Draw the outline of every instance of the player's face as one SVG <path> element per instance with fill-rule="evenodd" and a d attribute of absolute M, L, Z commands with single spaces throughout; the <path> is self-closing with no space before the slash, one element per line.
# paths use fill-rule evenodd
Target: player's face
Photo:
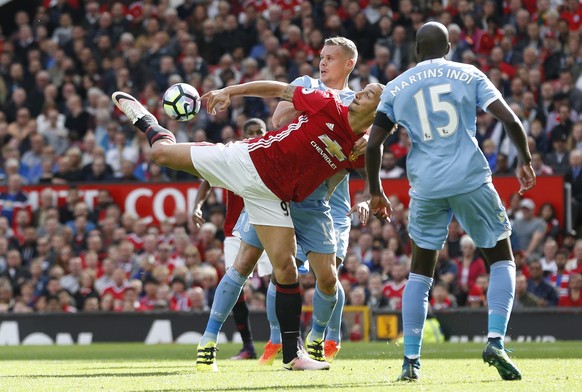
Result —
<path fill-rule="evenodd" d="M 353 60 L 349 58 L 344 50 L 341 46 L 333 45 L 325 45 L 320 54 L 320 62 L 319 66 L 320 72 L 320 79 L 327 87 L 339 89 L 344 88 L 343 84 L 352 70 Z"/>
<path fill-rule="evenodd" d="M 265 133 L 261 127 L 257 125 L 251 125 L 245 130 L 244 134 L 244 138 L 253 138 L 263 136 Z"/>
<path fill-rule="evenodd" d="M 371 111 L 375 110 L 378 105 L 380 101 L 380 97 L 382 92 L 382 88 L 377 84 L 369 84 L 361 91 L 356 94 L 354 100 L 350 106 L 350 108 L 354 110 Z"/>

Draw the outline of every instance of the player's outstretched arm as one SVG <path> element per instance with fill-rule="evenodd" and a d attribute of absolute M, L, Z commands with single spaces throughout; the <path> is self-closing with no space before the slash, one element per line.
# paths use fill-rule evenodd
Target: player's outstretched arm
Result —
<path fill-rule="evenodd" d="M 519 161 L 516 175 L 520 184 L 520 188 L 519 193 L 522 194 L 526 191 L 534 187 L 536 183 L 536 178 L 535 173 L 531 165 L 531 154 L 528 146 L 526 133 L 521 122 L 515 113 L 511 110 L 503 99 L 499 99 L 488 105 L 487 110 L 503 123 L 505 129 L 510 139 L 516 147 Z"/>
<path fill-rule="evenodd" d="M 288 124 L 298 116 L 301 112 L 296 110 L 294 106 L 291 102 L 281 101 L 277 105 L 271 119 L 273 126 L 277 129 Z"/>
<path fill-rule="evenodd" d="M 380 218 L 385 219 L 389 219 L 391 215 L 391 208 L 390 203 L 383 190 L 380 177 L 380 171 L 382 160 L 383 145 L 395 124 L 387 117 L 385 113 L 378 111 L 376 115 L 370 134 L 366 149 L 366 170 L 371 197 L 370 202 L 370 212 Z"/>
<path fill-rule="evenodd" d="M 230 104 L 230 97 L 235 96 L 251 96 L 265 98 L 277 97 L 287 101 L 292 102 L 294 92 L 296 87 L 289 84 L 275 81 L 254 81 L 238 85 L 229 86 L 222 89 L 208 92 L 201 97 L 202 100 L 207 100 L 207 110 L 209 114 L 215 114 L 217 110 L 220 111 L 225 110 Z"/>

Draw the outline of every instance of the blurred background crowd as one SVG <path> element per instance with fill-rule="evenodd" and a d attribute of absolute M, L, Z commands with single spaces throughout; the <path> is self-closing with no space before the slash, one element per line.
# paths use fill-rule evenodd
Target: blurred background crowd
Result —
<path fill-rule="evenodd" d="M 119 89 L 135 95 L 180 141 L 228 142 L 239 138 L 242 124 L 250 117 L 262 117 L 272 130 L 270 118 L 277 103 L 275 99 L 235 98 L 229 110 L 210 117 L 202 109 L 192 122 L 178 123 L 164 115 L 159 100 L 166 88 L 176 82 L 191 83 L 200 92 L 259 79 L 290 81 L 301 75 L 318 76 L 319 53 L 326 37 L 342 35 L 356 42 L 360 58 L 348 84 L 356 92 L 370 82 L 388 82 L 415 63 L 414 32 L 423 23 L 434 19 L 448 26 L 451 44 L 450 60 L 473 64 L 488 74 L 526 127 L 536 175 L 560 175 L 573 186 L 573 226 L 580 227 L 582 195 L 582 7 L 578 0 L 390 0 L 252 0 L 244 1 L 160 0 L 126 1 L 38 0 L 11 16 L 0 32 L 0 184 L 5 187 L 0 197 L 0 312 L 44 312 L 176 310 L 208 310 L 216 285 L 224 272 L 222 248 L 224 208 L 213 195 L 204 208 L 207 222 L 199 229 L 190 222 L 189 211 L 176 211 L 174 217 L 155 226 L 120 209 L 104 186 L 91 209 L 74 185 L 81 183 L 195 181 L 190 175 L 160 168 L 151 162 L 147 142 L 113 106 L 108 95 Z M 518 271 L 515 307 L 582 306 L 582 242 L 575 231 L 564 231 L 551 204 L 538 205 L 515 194 L 507 205 L 514 227 L 512 238 Z M 354 217 L 349 252 L 339 275 L 349 304 L 399 310 L 410 263 L 407 227 L 407 206 L 392 196 L 394 217 L 390 223 L 372 219 L 365 227 Z M 489 268 L 457 222 L 452 222 L 446 248 L 440 252 L 431 302 L 434 310 L 461 306 L 485 307 Z M 512 176 L 517 154 L 496 119 L 484 112 L 478 115 L 477 138 L 495 176 Z M 382 178 L 406 178 L 405 160 L 410 142 L 403 128 L 387 140 L 382 167 Z M 266 280 L 253 277 L 244 289 L 251 309 L 264 309 Z M 38 209 L 32 210 L 23 185 L 43 184 Z M 310 303 L 315 280 L 313 274 L 300 276 L 306 305 Z M 52 185 L 71 185 L 65 204 L 58 205 Z"/>

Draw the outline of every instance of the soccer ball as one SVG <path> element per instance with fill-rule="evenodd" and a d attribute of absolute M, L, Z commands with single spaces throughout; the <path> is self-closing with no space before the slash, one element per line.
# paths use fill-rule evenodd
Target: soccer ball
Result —
<path fill-rule="evenodd" d="M 193 86 L 185 83 L 176 83 L 168 88 L 163 95 L 163 107 L 166 114 L 173 119 L 177 121 L 187 121 L 192 119 L 199 112 L 201 104 L 199 93 Z"/>

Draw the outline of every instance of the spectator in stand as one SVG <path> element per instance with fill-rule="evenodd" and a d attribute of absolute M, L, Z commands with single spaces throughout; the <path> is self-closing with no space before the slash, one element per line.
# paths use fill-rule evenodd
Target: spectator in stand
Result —
<path fill-rule="evenodd" d="M 112 277 L 113 283 L 107 287 L 103 290 L 102 297 L 103 297 L 109 294 L 113 296 L 113 299 L 119 301 L 123 301 L 124 292 L 128 284 L 124 270 L 120 268 L 116 268 L 113 272 Z"/>
<path fill-rule="evenodd" d="M 389 178 L 403 178 L 405 174 L 404 169 L 396 164 L 396 160 L 393 153 L 389 151 L 383 153 L 382 166 L 380 173 L 380 177 L 384 179 Z"/>
<path fill-rule="evenodd" d="M 509 164 L 508 156 L 504 153 L 499 153 L 498 152 L 497 157 L 495 164 L 495 171 L 492 173 L 496 176 L 503 176 L 512 175 L 513 171 Z"/>
<path fill-rule="evenodd" d="M 532 256 L 539 256 L 541 252 L 541 246 L 545 237 L 546 227 L 546 223 L 542 219 L 535 216 L 535 203 L 530 199 L 527 198 L 520 201 L 520 209 L 522 213 L 521 217 L 515 219 L 512 224 L 513 228 L 512 235 L 512 242 L 514 250 L 523 250 L 527 257 Z"/>
<path fill-rule="evenodd" d="M 527 259 L 524 251 L 518 250 L 519 251 L 514 251 L 514 257 L 516 265 L 516 273 L 524 275 L 528 280 L 530 276 L 529 267 L 527 263 Z"/>
<path fill-rule="evenodd" d="M 95 288 L 101 297 L 105 289 L 110 286 L 114 284 L 113 275 L 115 268 L 115 264 L 113 260 L 109 258 L 105 258 L 102 262 L 102 274 L 95 282 Z"/>
<path fill-rule="evenodd" d="M 516 277 L 516 288 L 515 297 L 513 305 L 513 309 L 522 309 L 526 308 L 539 307 L 541 302 L 539 298 L 532 293 L 528 291 L 528 282 L 526 277 L 519 273 Z"/>
<path fill-rule="evenodd" d="M 570 167 L 566 173 L 564 179 L 565 182 L 571 184 L 572 188 L 572 195 L 573 199 L 572 206 L 572 220 L 573 225 L 577 230 L 582 224 L 582 153 L 578 150 L 573 150 L 570 154 L 569 160 L 570 162 Z"/>
<path fill-rule="evenodd" d="M 99 298 L 99 294 L 94 287 L 95 278 L 93 272 L 86 270 L 81 273 L 80 280 L 80 286 L 74 295 L 77 310 L 85 310 L 85 302 L 90 298 Z"/>
<path fill-rule="evenodd" d="M 0 276 L 0 313 L 7 313 L 13 305 L 14 301 L 13 290 L 9 279 Z"/>
<path fill-rule="evenodd" d="M 487 140 L 483 141 L 482 146 L 483 153 L 489 164 L 489 166 L 492 172 L 495 172 L 496 167 L 497 155 L 497 147 L 495 143 L 492 139 L 485 139 Z"/>
<path fill-rule="evenodd" d="M 552 238 L 547 238 L 544 243 L 543 247 L 542 258 L 541 256 L 540 261 L 545 276 L 548 277 L 557 271 L 556 259 L 556 255 L 558 250 L 558 243 Z"/>
<path fill-rule="evenodd" d="M 205 294 L 204 290 L 200 287 L 191 287 L 188 291 L 190 297 L 191 305 L 191 310 L 198 312 L 206 312 L 210 310 L 210 309 L 206 303 Z"/>
<path fill-rule="evenodd" d="M 22 266 L 22 256 L 18 250 L 9 250 L 6 255 L 6 268 L 1 276 L 8 279 L 10 283 L 13 290 L 14 296 L 19 295 L 20 291 L 20 286 L 28 280 L 30 279 L 30 274 L 27 269 Z"/>
<path fill-rule="evenodd" d="M 542 154 L 538 152 L 534 152 L 533 154 L 532 152 L 532 167 L 534 170 L 536 174 L 536 176 L 551 175 L 553 174 L 553 169 L 545 164 L 544 165 Z"/>
<path fill-rule="evenodd" d="M 457 62 L 462 62 L 462 53 L 466 50 L 470 48 L 469 44 L 464 40 L 460 40 L 461 34 L 461 28 L 456 23 L 452 23 L 447 26 L 449 33 L 449 39 L 451 47 L 446 57 L 449 60 Z"/>
<path fill-rule="evenodd" d="M 477 277 L 486 273 L 485 261 L 475 253 L 477 249 L 473 240 L 467 235 L 463 235 L 460 240 L 460 244 L 462 255 L 456 260 L 458 269 L 457 277 L 458 281 L 458 288 L 453 292 L 458 292 L 457 297 L 458 303 L 462 306 L 467 303 L 469 294 L 475 284 Z"/>
<path fill-rule="evenodd" d="M 568 260 L 568 250 L 562 248 L 557 251 L 556 256 L 556 271 L 549 276 L 548 280 L 552 285 L 558 291 L 558 295 L 560 300 L 568 295 L 568 284 L 570 276 L 570 272 L 566 270 L 566 264 Z"/>
<path fill-rule="evenodd" d="M 571 152 L 571 154 L 576 150 L 581 151 L 582 153 L 582 121 L 577 121 L 573 126 L 568 142 L 568 148 Z"/>
<path fill-rule="evenodd" d="M 383 294 L 383 284 L 381 276 L 377 273 L 373 273 L 368 280 L 368 285 L 367 290 L 369 294 L 367 305 L 375 309 L 386 308 L 389 304 L 387 298 Z"/>
<path fill-rule="evenodd" d="M 431 294 L 430 303 L 432 310 L 443 310 L 448 309 L 454 306 L 453 297 L 449 292 L 449 286 L 443 282 L 435 284 L 432 290 Z"/>
<path fill-rule="evenodd" d="M 558 293 L 554 287 L 549 283 L 545 279 L 541 263 L 538 259 L 534 259 L 529 265 L 531 278 L 528 281 L 528 291 L 530 292 L 540 299 L 540 306 L 548 306 L 552 307 L 557 305 L 558 301 Z"/>
<path fill-rule="evenodd" d="M 8 177 L 8 185 L 6 190 L 0 193 L 0 216 L 6 217 L 10 226 L 13 226 L 16 215 L 19 210 L 25 210 L 30 212 L 30 206 L 28 197 L 22 190 L 22 176 L 15 174 Z"/>
<path fill-rule="evenodd" d="M 564 174 L 568 172 L 570 163 L 569 158 L 570 153 L 567 149 L 567 145 L 568 135 L 564 129 L 557 125 L 552 131 L 551 136 L 553 151 L 546 156 L 546 162 L 552 169 L 555 174 Z"/>
<path fill-rule="evenodd" d="M 402 295 L 407 282 L 407 277 L 409 272 L 406 264 L 402 262 L 398 262 L 392 266 L 390 276 L 391 274 L 391 279 L 386 283 L 383 289 L 383 294 L 385 298 L 387 298 L 390 308 L 394 310 L 402 310 Z"/>
<path fill-rule="evenodd" d="M 70 293 L 74 295 L 79 291 L 81 278 L 83 272 L 82 265 L 82 261 L 80 257 L 74 257 L 69 260 L 68 267 L 68 273 L 60 279 L 60 283 L 61 287 L 66 290 Z"/>
<path fill-rule="evenodd" d="M 546 222 L 546 227 L 545 238 L 552 238 L 556 240 L 559 240 L 561 230 L 559 222 L 555 215 L 555 211 L 554 206 L 550 203 L 545 203 L 540 206 L 539 214 L 540 218 Z"/>
<path fill-rule="evenodd" d="M 578 273 L 574 273 L 570 275 L 570 279 L 568 285 L 568 295 L 565 297 L 561 297 L 559 301 L 558 306 L 563 307 L 582 307 L 582 274 Z"/>
<path fill-rule="evenodd" d="M 486 298 L 483 290 L 480 286 L 474 285 L 469 291 L 466 299 L 466 303 L 468 307 L 473 308 L 482 308 L 486 307 Z"/>
<path fill-rule="evenodd" d="M 176 277 L 172 279 L 171 286 L 170 309 L 174 311 L 188 311 L 192 309 L 192 302 L 188 292 L 185 280 L 181 278 Z"/>
<path fill-rule="evenodd" d="M 438 252 L 437 261 L 435 269 L 435 285 L 439 283 L 445 284 L 447 288 L 447 292 L 452 293 L 457 289 L 458 285 L 457 286 L 458 266 L 449 256 L 447 244 Z"/>
<path fill-rule="evenodd" d="M 39 204 L 37 208 L 33 211 L 32 220 L 33 225 L 40 228 L 44 226 L 47 218 L 47 214 L 48 210 L 56 208 L 56 192 L 51 188 L 45 188 L 40 191 L 39 200 Z"/>

